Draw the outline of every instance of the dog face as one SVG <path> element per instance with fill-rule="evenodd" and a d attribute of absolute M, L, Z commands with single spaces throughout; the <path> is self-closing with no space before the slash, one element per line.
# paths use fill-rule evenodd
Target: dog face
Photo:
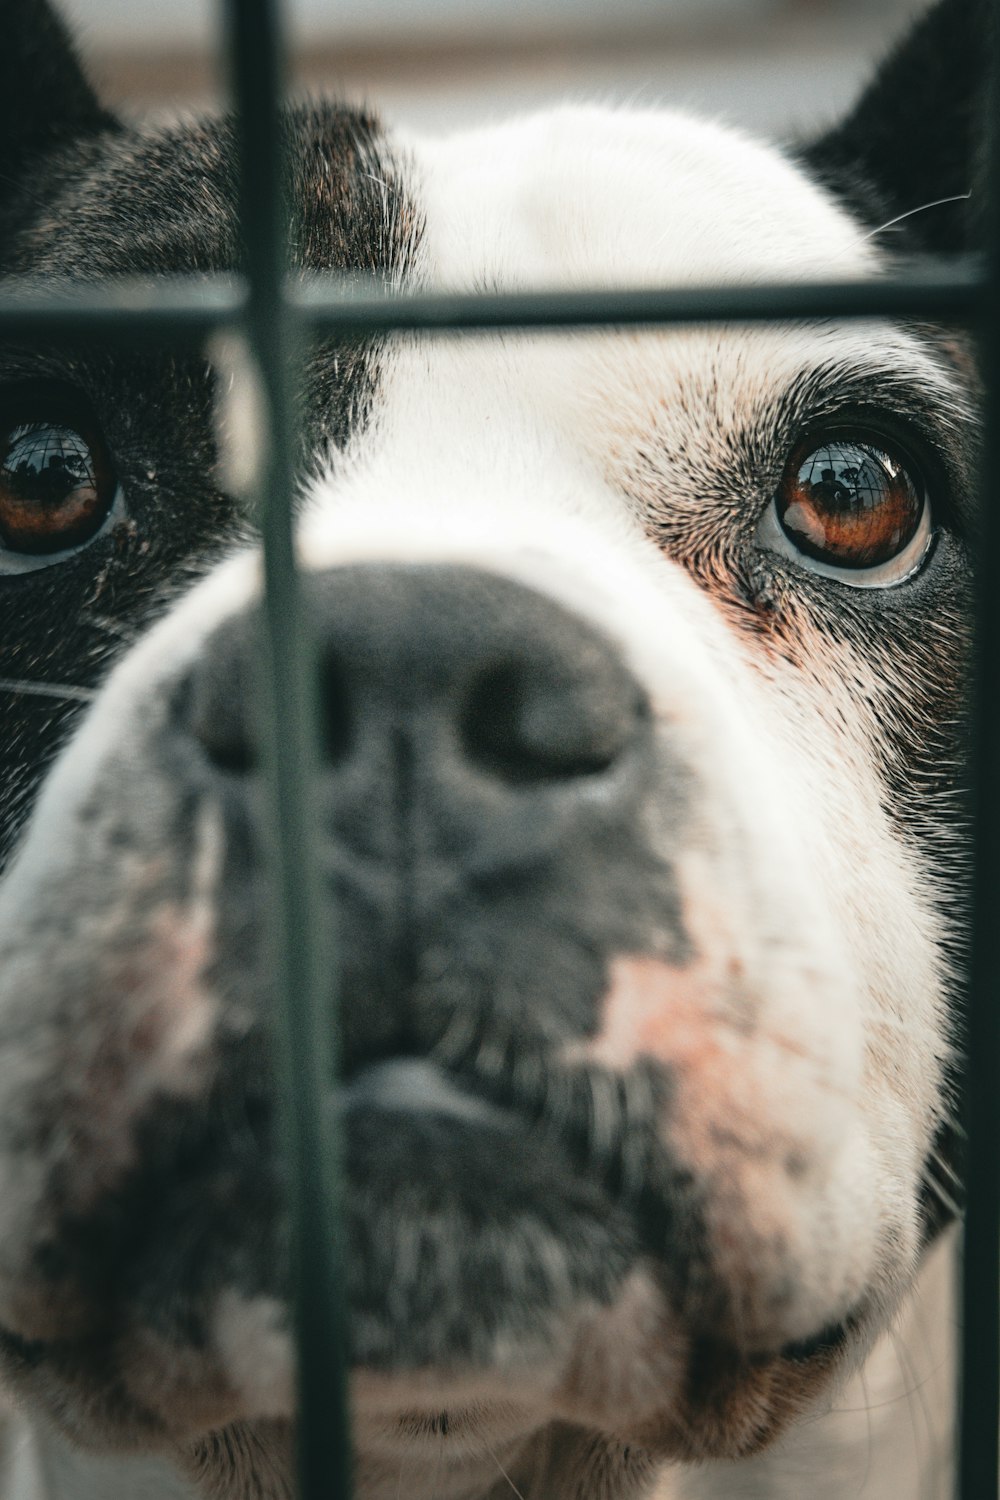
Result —
<path fill-rule="evenodd" d="M 528 1494 L 638 1493 L 655 1461 L 753 1453 L 863 1354 L 903 1294 L 935 1226 L 927 1169 L 949 1120 L 950 1008 L 964 858 L 956 825 L 969 611 L 974 379 L 963 339 L 928 327 L 818 325 L 318 345 L 304 369 L 300 541 L 306 603 L 318 646 L 323 759 L 314 802 L 341 1011 L 344 1125 L 354 1388 L 362 1492 L 390 1493 L 404 1453 L 417 1493 L 486 1494 L 502 1452 Z M 0 888 L 0 1322 L 10 1378 L 78 1442 L 178 1454 L 208 1493 L 281 1490 L 292 1398 L 283 1174 L 274 1118 L 265 807 L 253 729 L 261 572 L 248 509 L 225 489 L 212 412 L 220 381 L 199 359 L 5 347 L 0 358 L 5 443 L 1 560 L 6 868 Z M 845 125 L 796 158 L 678 115 L 573 109 L 443 142 L 388 140 L 368 118 L 329 107 L 291 110 L 287 123 L 295 265 L 372 273 L 392 285 L 508 288 L 874 275 L 890 262 L 882 222 L 970 187 L 977 45 L 965 5 L 935 10 Z M 3 270 L 53 279 L 230 268 L 239 262 L 232 135 L 227 124 L 127 130 L 99 110 L 47 10 L 19 6 L 8 68 Z M 972 233 L 964 208 L 931 208 L 893 248 L 956 248 Z M 960 30 L 962 91 L 935 116 L 926 93 Z M 925 164 L 919 186 L 893 170 L 897 152 Z M 240 411 L 224 403 L 225 447 L 238 444 Z"/>

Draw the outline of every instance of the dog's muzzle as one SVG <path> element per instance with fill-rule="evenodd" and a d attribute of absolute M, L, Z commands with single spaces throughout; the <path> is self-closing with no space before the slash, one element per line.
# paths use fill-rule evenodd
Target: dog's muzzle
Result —
<path fill-rule="evenodd" d="M 665 1317 L 670 1370 L 683 1341 L 701 1334 L 767 1354 L 847 1311 L 857 1292 L 826 1273 L 837 1253 L 811 1205 L 850 1148 L 839 1054 L 820 1027 L 801 1040 L 802 995 L 828 985 L 809 948 L 769 941 L 767 923 L 792 906 L 768 892 L 788 870 L 740 825 L 739 796 L 709 765 L 720 732 L 668 677 L 656 704 L 611 637 L 565 605 L 509 577 L 463 566 L 369 563 L 305 575 L 302 588 L 315 647 L 321 753 L 312 802 L 344 1077 L 329 1087 L 346 1129 L 346 1219 L 353 1361 L 378 1379 L 430 1371 L 461 1380 L 469 1370 L 518 1382 L 529 1367 L 575 1391 L 583 1338 L 591 1410 L 603 1411 L 593 1319 L 624 1318 L 605 1339 L 656 1343 Z M 288 1274 L 285 1189 L 271 1078 L 274 995 L 269 939 L 268 803 L 257 734 L 260 604 L 242 602 L 189 647 L 178 619 L 119 672 L 51 781 L 19 860 L 0 892 L 0 965 L 10 978 L 0 1021 L 0 1177 L 8 1233 L 0 1249 L 0 1321 L 22 1357 L 120 1397 L 123 1377 L 143 1421 L 202 1424 L 239 1412 L 229 1334 L 233 1305 L 285 1308 Z M 639 1361 L 652 1383 L 634 1402 L 663 1400 L 660 1356 Z M 824 1278 L 820 1297 L 797 1270 L 810 1257 Z M 678 654 L 677 678 L 698 676 Z"/>
<path fill-rule="evenodd" d="M 551 963 L 543 951 L 556 924 L 573 929 L 572 948 L 587 954 L 601 941 L 599 907 L 609 894 L 598 876 L 607 842 L 639 842 L 638 809 L 653 777 L 652 735 L 646 698 L 609 641 L 554 603 L 510 581 L 459 569 L 359 567 L 308 578 L 308 603 L 316 632 L 322 757 L 315 805 L 329 917 L 336 929 L 344 994 L 342 1010 L 348 1072 L 374 1057 L 426 1047 L 427 1008 L 450 1020 L 457 1000 L 443 1006 L 434 998 L 435 980 L 476 965 L 476 978 L 465 975 L 462 996 L 512 1028 L 521 1023 L 530 990 L 534 1022 L 542 1031 L 591 1025 L 594 985 L 532 977 Z M 254 610 L 225 622 L 179 687 L 173 733 L 224 809 L 227 845 L 232 851 L 225 886 L 258 877 L 262 855 L 254 846 L 261 826 L 254 715 L 260 644 L 259 618 Z"/>

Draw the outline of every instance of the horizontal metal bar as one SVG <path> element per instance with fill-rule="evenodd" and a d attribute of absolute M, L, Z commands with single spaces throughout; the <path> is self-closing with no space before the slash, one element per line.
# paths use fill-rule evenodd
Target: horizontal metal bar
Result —
<path fill-rule="evenodd" d="M 82 338 L 131 343 L 152 337 L 161 342 L 196 343 L 220 328 L 244 324 L 250 299 L 244 280 L 222 275 L 203 278 L 161 277 L 156 282 L 128 279 L 81 284 L 72 288 L 28 282 L 0 281 L 0 337 L 13 341 L 62 341 Z"/>
<path fill-rule="evenodd" d="M 293 290 L 294 303 L 308 327 L 323 333 L 488 331 L 505 327 L 548 329 L 675 324 L 889 317 L 963 321 L 974 317 L 982 300 L 984 281 L 978 261 L 964 258 L 908 277 L 866 281 L 561 291 L 536 290 L 492 293 L 411 293 L 396 296 L 352 293 L 333 300 L 317 282 L 309 280 Z"/>
<path fill-rule="evenodd" d="M 518 291 L 509 293 L 385 292 L 358 278 L 308 274 L 285 284 L 286 308 L 301 325 L 317 334 L 351 336 L 399 331 L 451 332 L 672 324 L 888 318 L 967 322 L 982 309 L 986 283 L 980 261 L 972 256 L 925 264 L 908 274 L 865 280 L 659 288 Z M 249 303 L 246 285 L 240 278 L 221 275 L 168 281 L 102 283 L 73 290 L 0 282 L 0 337 L 13 340 L 65 340 L 83 337 L 130 342 L 149 336 L 173 342 L 195 342 L 223 326 L 244 321 Z"/>

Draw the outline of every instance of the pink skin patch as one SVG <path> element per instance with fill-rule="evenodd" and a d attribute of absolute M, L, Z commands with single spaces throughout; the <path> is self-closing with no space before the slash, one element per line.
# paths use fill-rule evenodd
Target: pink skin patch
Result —
<path fill-rule="evenodd" d="M 831 1124 L 841 1116 L 846 1100 L 832 1085 L 823 1060 L 798 1037 L 788 1037 L 768 1013 L 768 1002 L 747 985 L 745 968 L 728 943 L 683 967 L 650 957 L 622 956 L 613 963 L 598 1035 L 563 1052 L 564 1062 L 623 1073 L 644 1060 L 659 1063 L 671 1081 L 670 1103 L 660 1128 L 671 1161 L 691 1174 L 697 1188 L 705 1240 L 700 1252 L 707 1285 L 716 1288 L 703 1307 L 687 1309 L 696 1327 L 703 1314 L 711 1335 L 734 1339 L 739 1348 L 772 1350 L 786 1338 L 789 1291 L 809 1281 L 809 1228 L 824 1197 Z"/>
<path fill-rule="evenodd" d="M 643 1058 L 686 1067 L 706 1067 L 724 1051 L 713 1027 L 712 1009 L 718 1005 L 720 990 L 718 966 L 700 961 L 690 966 L 674 966 L 658 958 L 621 956 L 612 963 L 611 982 L 604 1003 L 601 1027 L 595 1038 L 566 1050 L 565 1061 L 597 1064 L 617 1072 L 625 1072 Z M 735 958 L 727 964 L 729 987 L 740 980 L 741 966 Z"/>

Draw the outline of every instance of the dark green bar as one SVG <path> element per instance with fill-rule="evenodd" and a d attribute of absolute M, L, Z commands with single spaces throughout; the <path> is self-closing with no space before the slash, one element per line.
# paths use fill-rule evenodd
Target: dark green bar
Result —
<path fill-rule="evenodd" d="M 83 284 L 70 294 L 61 289 L 47 292 L 36 284 L 27 287 L 0 280 L 0 338 L 24 343 L 82 341 L 124 346 L 149 341 L 156 347 L 201 346 L 208 336 L 220 329 L 245 324 L 248 312 L 247 285 L 242 279 L 220 276 L 196 282 L 187 278 L 164 278 L 154 287 L 147 283 Z"/>
<path fill-rule="evenodd" d="M 295 331 L 292 314 L 283 297 L 286 239 L 282 186 L 283 147 L 279 125 L 282 45 L 276 0 L 227 0 L 226 14 L 240 127 L 241 167 L 241 220 L 247 279 L 245 325 L 260 372 L 268 414 L 269 442 L 260 495 L 265 581 L 264 745 L 273 793 L 272 834 L 280 1090 L 289 1175 L 298 1384 L 299 1483 L 301 1500 L 347 1500 L 351 1486 L 351 1444 L 348 1411 L 341 1151 L 338 1113 L 331 1103 L 336 1084 L 337 1024 L 328 907 L 321 903 L 313 805 L 317 765 L 314 656 L 299 591 L 293 548 L 291 496 L 294 442 L 290 371 Z"/>
<path fill-rule="evenodd" d="M 962 1348 L 960 1369 L 957 1500 L 993 1500 L 1000 1490 L 998 1427 L 1000 1420 L 1000 595 L 995 574 L 1000 547 L 1000 183 L 1000 57 L 995 57 L 991 82 L 990 167 L 983 207 L 989 229 L 986 288 L 980 328 L 985 384 L 982 514 L 978 545 L 974 760 L 974 881 L 971 973 L 966 1017 L 964 1087 L 967 1150 L 965 1166 L 966 1206 L 961 1300 Z M 994 0 L 996 38 L 1000 41 L 1000 0 Z"/>
<path fill-rule="evenodd" d="M 549 329 L 581 327 L 803 320 L 882 317 L 964 322 L 976 314 L 983 293 L 982 268 L 977 261 L 961 258 L 898 278 L 871 281 L 621 290 L 545 291 L 452 294 L 433 292 L 392 296 L 353 291 L 334 299 L 320 282 L 309 280 L 291 292 L 304 320 L 315 332 L 325 334 L 406 331 L 446 332 L 495 330 L 507 327 Z"/>
<path fill-rule="evenodd" d="M 560 329 L 579 327 L 879 318 L 966 322 L 979 315 L 987 285 L 979 260 L 958 257 L 917 266 L 907 274 L 867 281 L 573 291 L 533 291 L 491 294 L 438 292 L 389 294 L 327 276 L 308 276 L 284 284 L 284 303 L 304 329 L 330 337 L 399 331 L 468 332 L 513 328 Z M 123 282 L 116 287 L 82 287 L 72 295 L 0 283 L 0 336 L 12 339 L 70 339 L 83 336 L 129 342 L 147 336 L 192 341 L 247 316 L 247 285 L 237 277 L 214 276 L 155 284 Z M 273 288 L 271 304 L 277 314 L 280 283 Z"/>

